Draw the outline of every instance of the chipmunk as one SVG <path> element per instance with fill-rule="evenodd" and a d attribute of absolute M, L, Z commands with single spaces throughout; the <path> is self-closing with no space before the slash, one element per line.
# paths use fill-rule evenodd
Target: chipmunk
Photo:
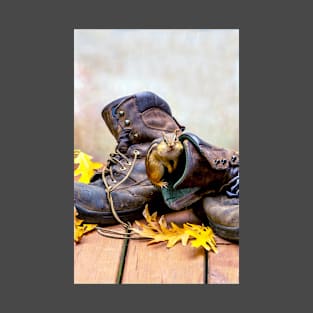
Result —
<path fill-rule="evenodd" d="M 173 133 L 168 133 L 162 132 L 163 137 L 162 141 L 158 143 L 156 142 L 152 144 L 148 151 L 145 162 L 147 175 L 151 182 L 156 186 L 163 188 L 167 188 L 168 183 L 162 180 L 165 173 L 165 168 L 170 175 L 176 168 L 178 163 L 179 157 L 183 150 L 183 146 L 178 138 L 181 132 L 181 129 L 176 129 Z"/>

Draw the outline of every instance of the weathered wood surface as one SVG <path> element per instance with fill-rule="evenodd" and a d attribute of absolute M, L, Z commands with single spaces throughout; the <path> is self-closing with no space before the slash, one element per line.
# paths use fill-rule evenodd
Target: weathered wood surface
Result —
<path fill-rule="evenodd" d="M 74 283 L 77 284 L 83 283 L 92 284 L 102 284 L 104 283 L 115 284 L 118 270 L 123 241 L 118 239 L 114 239 L 101 236 L 95 231 L 93 231 L 84 235 L 79 243 L 74 243 Z M 119 225 L 114 226 L 110 226 L 109 229 L 120 229 Z"/>
<path fill-rule="evenodd" d="M 122 284 L 132 283 L 147 284 L 153 283 L 156 284 L 203 284 L 205 272 L 204 271 L 204 250 L 182 245 L 181 243 L 177 243 L 173 248 L 166 248 L 166 244 L 165 242 L 149 245 L 148 246 L 146 241 L 130 241 L 126 260 Z"/>
<path fill-rule="evenodd" d="M 218 254 L 211 252 L 208 253 L 207 267 L 208 271 L 206 279 L 205 253 L 203 249 L 198 249 L 188 246 L 184 247 L 181 243 L 176 244 L 173 248 L 167 249 L 165 243 L 147 245 L 147 241 L 135 240 L 130 240 L 128 246 L 122 279 L 122 284 L 203 284 L 206 280 L 210 284 L 239 284 L 239 245 L 231 243 L 217 237 L 216 239 L 218 246 Z M 122 248 L 123 240 L 104 237 L 98 234 L 96 230 L 84 236 L 79 244 L 74 244 L 74 284 L 116 284 L 116 281 Z M 120 225 L 108 227 L 111 229 L 120 230 Z"/>
<path fill-rule="evenodd" d="M 218 254 L 209 253 L 208 264 L 208 280 L 207 278 L 209 284 L 239 284 L 239 245 L 227 241 L 217 237 Z"/>

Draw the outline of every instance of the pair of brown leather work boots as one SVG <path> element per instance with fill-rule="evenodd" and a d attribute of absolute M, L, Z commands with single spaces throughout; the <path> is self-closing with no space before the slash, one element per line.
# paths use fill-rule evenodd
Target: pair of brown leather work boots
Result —
<path fill-rule="evenodd" d="M 117 145 L 106 164 L 105 170 L 95 173 L 89 184 L 74 182 L 74 205 L 78 213 L 78 217 L 88 223 L 96 223 L 103 226 L 130 222 L 143 217 L 142 213 L 147 203 L 150 212 L 156 211 L 162 213 L 192 209 L 196 216 L 206 225 L 210 226 L 217 235 L 228 240 L 239 241 L 239 152 L 213 146 L 204 141 L 194 134 L 185 131 L 185 127 L 179 124 L 173 116 L 168 103 L 152 92 L 143 92 L 120 98 L 105 106 L 102 112 L 102 116 L 106 124 L 117 141 Z M 181 131 L 179 140 L 183 145 L 183 152 L 175 172 L 166 174 L 167 188 L 160 188 L 151 183 L 147 175 L 145 161 L 147 153 L 153 141 L 162 137 L 163 132 L 167 133 L 174 132 L 177 128 Z"/>

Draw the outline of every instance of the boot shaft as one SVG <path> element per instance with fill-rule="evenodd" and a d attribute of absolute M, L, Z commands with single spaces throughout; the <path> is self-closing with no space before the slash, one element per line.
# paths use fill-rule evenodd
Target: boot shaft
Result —
<path fill-rule="evenodd" d="M 191 205 L 207 195 L 227 194 L 230 197 L 239 197 L 239 153 L 233 150 L 226 149 L 217 147 L 204 141 L 194 134 L 188 133 L 184 133 L 179 138 L 184 147 L 184 153 L 179 161 L 177 170 L 172 175 L 167 175 L 165 179 L 168 183 L 168 187 L 161 190 L 165 201 L 170 208 L 174 210 L 180 210 Z"/>
<path fill-rule="evenodd" d="M 133 144 L 149 142 L 162 136 L 162 131 L 167 132 L 172 132 L 179 127 L 182 131 L 186 128 L 179 124 L 172 115 L 169 105 L 163 99 L 151 92 L 143 92 L 120 98 L 108 104 L 102 111 L 102 116 L 106 124 L 118 143 L 118 149 L 125 153 L 128 147 Z"/>
<path fill-rule="evenodd" d="M 236 151 L 215 146 L 206 142 L 194 134 L 188 133 L 183 133 L 179 139 L 183 143 L 185 154 L 185 165 L 183 174 L 178 181 L 174 184 L 174 188 L 183 188 L 197 186 L 206 187 L 208 191 L 212 185 L 212 190 L 216 190 L 226 184 L 238 173 L 239 167 L 239 153 Z"/>

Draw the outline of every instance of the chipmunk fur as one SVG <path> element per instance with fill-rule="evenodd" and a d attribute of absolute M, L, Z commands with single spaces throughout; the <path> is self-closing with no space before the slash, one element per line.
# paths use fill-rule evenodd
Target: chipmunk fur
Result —
<path fill-rule="evenodd" d="M 173 132 L 169 133 L 162 132 L 163 137 L 161 142 L 158 143 L 156 142 L 152 144 L 148 151 L 145 162 L 147 175 L 151 182 L 156 186 L 162 188 L 166 188 L 168 185 L 168 183 L 162 180 L 166 171 L 170 174 L 176 169 L 178 163 L 179 157 L 183 150 L 183 146 L 178 138 L 181 132 L 181 129 L 177 129 Z"/>

